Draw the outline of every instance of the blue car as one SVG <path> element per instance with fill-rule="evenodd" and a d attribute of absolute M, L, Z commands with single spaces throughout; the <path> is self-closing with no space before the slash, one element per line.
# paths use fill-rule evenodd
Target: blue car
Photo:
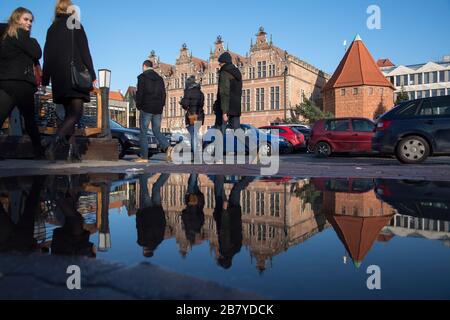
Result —
<path fill-rule="evenodd" d="M 274 148 L 278 146 L 280 154 L 289 152 L 290 148 L 289 142 L 283 137 L 272 135 L 262 130 L 247 124 L 242 124 L 241 128 L 244 132 L 247 139 L 253 135 L 257 138 L 258 151 L 261 156 L 263 155 L 270 156 L 275 150 Z M 233 130 L 228 128 L 224 137 L 224 154 L 231 153 L 235 153 L 239 150 L 244 150 L 243 143 L 239 141 L 235 136 L 234 141 L 234 149 L 227 145 L 226 141 L 233 139 Z M 214 144 L 215 138 L 213 132 L 216 129 L 212 128 L 206 132 L 203 138 L 203 149 L 207 151 L 210 155 L 215 155 Z M 249 154 L 248 145 L 248 139 L 245 148 L 246 154 Z"/>

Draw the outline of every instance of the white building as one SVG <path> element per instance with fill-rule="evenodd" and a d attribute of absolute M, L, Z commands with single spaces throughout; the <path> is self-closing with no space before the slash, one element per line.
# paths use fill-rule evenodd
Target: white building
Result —
<path fill-rule="evenodd" d="M 382 60 L 379 61 L 380 69 L 387 78 L 396 88 L 395 95 L 395 99 L 397 98 L 397 94 L 401 92 L 402 88 L 406 91 L 411 99 L 417 99 L 438 96 L 450 95 L 450 56 L 445 56 L 441 62 L 430 62 L 423 64 L 412 65 L 406 66 L 402 65 L 398 66 L 392 66 L 388 59 L 383 61 L 388 61 L 388 66 L 383 66 Z"/>

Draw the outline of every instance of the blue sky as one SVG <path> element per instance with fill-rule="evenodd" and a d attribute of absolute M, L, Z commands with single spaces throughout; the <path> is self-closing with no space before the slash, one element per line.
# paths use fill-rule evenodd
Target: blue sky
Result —
<path fill-rule="evenodd" d="M 221 35 L 231 50 L 244 55 L 249 49 L 250 41 L 261 25 L 267 32 L 273 34 L 273 40 L 276 45 L 327 72 L 332 74 L 344 53 L 343 40 L 351 41 L 358 32 L 375 58 L 388 57 L 396 64 L 412 64 L 441 59 L 442 55 L 450 54 L 450 0 L 430 0 L 426 1 L 412 0 L 314 0 L 279 0 L 275 1 L 259 0 L 231 0 L 218 2 L 209 0 L 181 1 L 160 1 L 138 0 L 119 1 L 99 0 L 79 0 L 74 3 L 81 7 L 81 18 L 88 36 L 96 69 L 107 67 L 112 70 L 112 88 L 126 90 L 129 85 L 134 85 L 142 63 L 153 49 L 165 63 L 174 63 L 182 44 L 186 42 L 195 56 L 206 59 L 217 35 Z M 36 17 L 33 33 L 43 47 L 46 31 L 51 23 L 55 0 L 0 0 L 0 21 L 6 21 L 12 10 L 19 6 L 24 6 L 32 10 Z M 381 8 L 382 30 L 369 30 L 365 24 L 369 16 L 366 12 L 368 5 L 377 4 Z"/>

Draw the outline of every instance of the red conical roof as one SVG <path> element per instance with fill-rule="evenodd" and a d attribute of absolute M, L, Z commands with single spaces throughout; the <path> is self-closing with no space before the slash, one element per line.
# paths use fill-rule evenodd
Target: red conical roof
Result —
<path fill-rule="evenodd" d="M 388 87 L 395 89 L 391 83 L 387 80 L 380 70 L 375 61 L 359 36 L 357 36 L 355 40 L 347 51 L 344 57 L 332 77 L 325 86 L 323 90 L 327 90 L 339 88 L 358 86 L 364 85 Z"/>

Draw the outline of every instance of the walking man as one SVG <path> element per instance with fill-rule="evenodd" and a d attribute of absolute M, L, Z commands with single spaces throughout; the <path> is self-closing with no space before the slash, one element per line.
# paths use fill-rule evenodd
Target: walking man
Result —
<path fill-rule="evenodd" d="M 165 136 L 161 132 L 161 125 L 163 109 L 166 103 L 166 93 L 164 81 L 160 75 L 153 70 L 153 63 L 148 60 L 143 63 L 143 72 L 138 78 L 138 86 L 136 96 L 136 108 L 141 111 L 140 118 L 140 143 L 141 151 L 140 158 L 135 161 L 139 163 L 148 163 L 148 129 L 151 122 L 153 132 L 160 145 L 162 150 L 166 153 L 167 161 L 171 162 L 172 153 L 173 149 Z"/>

